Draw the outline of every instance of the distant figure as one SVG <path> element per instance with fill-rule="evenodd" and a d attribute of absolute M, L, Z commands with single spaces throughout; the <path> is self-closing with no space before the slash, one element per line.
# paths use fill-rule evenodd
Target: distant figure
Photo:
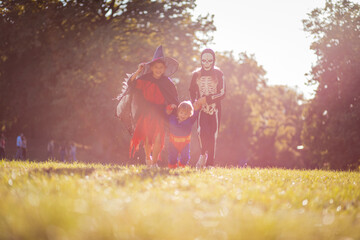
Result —
<path fill-rule="evenodd" d="M 22 159 L 22 141 L 23 133 L 21 133 L 17 138 L 16 145 L 17 149 L 16 152 L 15 159 Z"/>
<path fill-rule="evenodd" d="M 66 145 L 63 143 L 62 143 L 59 148 L 60 160 L 61 162 L 65 162 L 66 154 L 67 156 Z"/>
<path fill-rule="evenodd" d="M 0 142 L 0 159 L 5 159 L 5 149 L 6 139 L 4 133 L 1 133 Z"/>
<path fill-rule="evenodd" d="M 240 159 L 238 165 L 239 167 L 246 168 L 248 165 L 248 159 L 244 158 L 242 159 Z"/>
<path fill-rule="evenodd" d="M 25 160 L 27 159 L 27 141 L 25 136 L 23 134 L 22 139 L 21 149 L 22 155 L 22 159 Z"/>
<path fill-rule="evenodd" d="M 76 156 L 76 146 L 74 142 L 71 142 L 69 152 L 69 156 L 70 154 L 69 158 L 74 162 L 75 162 L 77 161 Z"/>
<path fill-rule="evenodd" d="M 47 153 L 48 159 L 53 160 L 54 160 L 55 157 L 54 154 L 55 147 L 54 140 L 50 140 L 47 146 Z"/>

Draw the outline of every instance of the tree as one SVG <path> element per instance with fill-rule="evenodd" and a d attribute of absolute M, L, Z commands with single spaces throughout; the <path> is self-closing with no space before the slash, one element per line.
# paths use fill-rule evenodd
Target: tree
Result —
<path fill-rule="evenodd" d="M 253 161 L 253 165 L 258 166 L 284 167 L 289 168 L 304 168 L 300 154 L 296 147 L 301 145 L 300 136 L 303 121 L 301 117 L 302 113 L 302 108 L 303 96 L 298 94 L 295 90 L 285 86 L 268 86 L 263 88 L 259 97 L 254 99 L 250 103 L 252 110 L 251 119 L 251 123 L 253 127 L 252 143 Z"/>
<path fill-rule="evenodd" d="M 328 0 L 323 9 L 315 9 L 308 15 L 308 19 L 303 21 L 305 30 L 314 38 L 311 48 L 319 58 L 311 72 L 312 78 L 309 83 L 318 85 L 315 98 L 310 103 L 306 111 L 306 120 L 302 136 L 307 154 L 308 152 L 307 163 L 313 167 L 321 167 L 325 164 L 334 169 L 345 169 L 359 166 L 360 162 L 360 80 L 360 34 L 360 5 L 347 0 L 333 2 Z"/>
<path fill-rule="evenodd" d="M 250 56 L 245 53 L 240 53 L 236 59 L 232 52 L 225 52 L 221 54 L 217 54 L 217 64 L 223 72 L 226 85 L 226 95 L 222 103 L 222 113 L 217 154 L 222 156 L 223 164 L 238 165 L 243 165 L 252 155 L 250 150 L 252 131 L 252 126 L 250 122 L 250 118 L 252 110 L 249 103 L 254 98 L 259 95 L 259 90 L 266 85 L 266 81 L 264 77 L 265 73 L 264 69 L 256 61 L 253 55 Z"/>
<path fill-rule="evenodd" d="M 302 100 L 302 96 L 298 94 L 293 90 L 283 86 L 267 86 L 265 75 L 265 70 L 256 62 L 255 57 L 242 52 L 236 60 L 232 52 L 226 52 L 218 55 L 217 60 L 219 66 L 224 73 L 227 91 L 223 104 L 218 153 L 224 165 L 242 165 L 246 162 L 253 166 L 303 167 L 299 162 L 299 154 L 296 148 L 300 143 L 300 136 L 302 121 L 300 117 L 302 110 L 302 106 L 298 103 Z"/>

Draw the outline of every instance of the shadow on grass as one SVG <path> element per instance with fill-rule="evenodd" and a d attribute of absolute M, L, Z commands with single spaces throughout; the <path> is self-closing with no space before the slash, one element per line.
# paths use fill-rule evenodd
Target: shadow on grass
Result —
<path fill-rule="evenodd" d="M 171 170 L 167 168 L 152 169 L 146 168 L 144 170 L 143 168 L 140 172 L 134 173 L 132 174 L 135 176 L 140 177 L 140 179 L 154 178 L 158 177 L 169 176 L 180 176 L 187 175 L 193 172 L 194 171 L 190 169 L 182 170 L 176 171 L 178 170 Z"/>
<path fill-rule="evenodd" d="M 195 171 L 191 169 L 171 170 L 167 168 L 151 169 L 147 168 L 143 168 L 135 172 L 128 173 L 125 175 L 118 178 L 116 178 L 115 183 L 120 186 L 124 186 L 134 181 L 141 181 L 139 182 L 150 180 L 148 179 L 154 180 L 158 178 L 175 177 L 183 176 L 188 175 L 194 172 Z"/>
<path fill-rule="evenodd" d="M 116 172 L 123 172 L 127 170 L 124 168 L 113 166 L 115 167 L 111 167 L 104 169 L 97 169 L 92 167 L 86 168 L 83 167 L 79 168 L 51 168 L 53 167 L 46 168 L 34 169 L 29 172 L 31 174 L 42 174 L 50 176 L 53 175 L 70 175 L 68 176 L 78 175 L 82 177 L 89 176 L 97 171 L 102 172 L 105 170 L 107 172 L 112 172 L 116 174 Z M 158 177 L 175 176 L 182 176 L 190 174 L 196 170 L 191 169 L 187 169 L 171 170 L 167 168 L 150 169 L 148 168 L 140 168 L 136 171 L 128 171 L 124 177 L 137 178 L 144 180 L 150 178 L 154 179 Z"/>
<path fill-rule="evenodd" d="M 51 168 L 47 168 L 35 169 L 29 172 L 32 173 L 38 173 L 47 174 L 48 176 L 55 175 L 74 175 L 74 174 L 82 176 L 88 176 L 97 170 L 94 168 L 55 168 L 49 167 Z"/>

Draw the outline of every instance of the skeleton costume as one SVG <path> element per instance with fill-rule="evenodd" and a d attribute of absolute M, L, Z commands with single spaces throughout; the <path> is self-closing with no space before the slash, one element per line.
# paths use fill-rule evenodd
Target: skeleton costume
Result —
<path fill-rule="evenodd" d="M 198 99 L 205 96 L 206 98 L 206 104 L 201 109 L 197 123 L 198 128 L 197 128 L 201 150 L 201 154 L 197 166 L 197 168 L 199 164 L 202 168 L 206 162 L 206 166 L 213 166 L 214 164 L 216 144 L 220 123 L 221 109 L 220 101 L 225 97 L 225 83 L 222 71 L 215 66 L 215 54 L 213 50 L 209 49 L 205 49 L 201 54 L 201 61 L 202 67 L 194 72 L 192 78 L 189 90 L 192 102 L 194 102 Z"/>

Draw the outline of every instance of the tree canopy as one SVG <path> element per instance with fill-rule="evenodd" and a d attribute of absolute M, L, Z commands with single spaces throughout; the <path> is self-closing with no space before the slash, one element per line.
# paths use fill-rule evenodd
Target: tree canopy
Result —
<path fill-rule="evenodd" d="M 265 76 L 266 72 L 256 61 L 255 56 L 244 53 L 240 53 L 238 57 L 234 57 L 232 52 L 227 52 L 217 57 L 219 63 L 219 67 L 223 70 L 227 85 L 227 93 L 226 97 L 223 101 L 224 108 L 221 123 L 221 135 L 219 141 L 219 151 L 221 151 L 221 158 L 227 161 L 224 165 L 229 164 L 242 166 L 246 163 L 252 166 L 267 167 L 305 167 L 300 163 L 300 155 L 296 148 L 300 143 L 300 134 L 302 126 L 301 114 L 303 109 L 299 102 L 304 98 L 289 87 L 281 86 L 268 86 Z"/>
<path fill-rule="evenodd" d="M 314 167 L 320 167 L 324 164 L 336 169 L 345 169 L 354 167 L 360 164 L 360 70 L 360 5 L 346 0 L 334 2 L 332 1 L 326 1 L 326 6 L 322 9 L 315 9 L 308 15 L 308 19 L 304 21 L 304 29 L 313 37 L 314 41 L 311 47 L 315 52 L 318 58 L 316 65 L 312 68 L 310 84 L 317 84 L 316 96 L 310 103 L 306 110 L 306 123 L 304 127 L 303 138 L 307 155 L 307 160 L 308 164 Z"/>

